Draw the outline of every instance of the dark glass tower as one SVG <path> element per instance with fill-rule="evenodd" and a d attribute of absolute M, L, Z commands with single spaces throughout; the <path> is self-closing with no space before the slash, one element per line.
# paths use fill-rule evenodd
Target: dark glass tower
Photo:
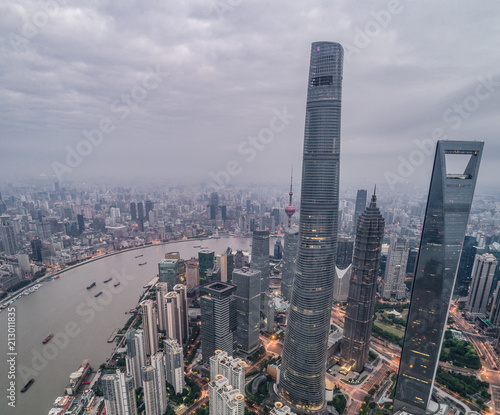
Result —
<path fill-rule="evenodd" d="M 431 180 L 409 311 L 394 402 L 394 412 L 403 409 L 413 414 L 425 414 L 430 400 L 443 338 L 458 265 L 475 188 L 484 143 L 475 141 L 438 141 Z M 465 170 L 453 171 L 452 166 L 459 160 L 464 161 Z"/>
<path fill-rule="evenodd" d="M 283 352 L 279 387 L 281 398 L 301 412 L 317 413 L 324 410 L 325 375 L 326 355 L 332 302 L 337 240 L 339 175 L 341 103 L 343 59 L 343 49 L 340 44 L 331 42 L 316 42 L 312 44 L 307 99 L 302 174 L 300 221 L 298 254 L 287 328 Z"/>
<path fill-rule="evenodd" d="M 265 298 L 265 294 L 269 289 L 270 272 L 269 257 L 270 252 L 269 243 L 270 236 L 269 231 L 261 230 L 256 230 L 253 232 L 252 247 L 251 268 L 261 272 L 261 281 L 260 285 L 261 295 L 261 306 L 262 306 Z"/>
<path fill-rule="evenodd" d="M 385 222 L 376 204 L 376 197 L 374 193 L 369 206 L 359 217 L 352 266 L 352 273 L 349 288 L 343 337 L 341 345 L 341 356 L 343 364 L 357 372 L 362 371 L 368 359 L 375 304 L 375 298 L 382 240 L 383 240 Z"/>
<path fill-rule="evenodd" d="M 359 189 L 357 192 L 357 196 L 356 200 L 355 211 L 353 220 L 354 224 L 354 233 L 356 233 L 357 225 L 359 216 L 363 213 L 366 207 L 367 199 L 367 190 L 363 189 Z"/>

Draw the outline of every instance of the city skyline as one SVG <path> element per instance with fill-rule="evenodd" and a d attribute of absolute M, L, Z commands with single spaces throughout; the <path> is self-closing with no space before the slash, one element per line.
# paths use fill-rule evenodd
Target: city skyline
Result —
<path fill-rule="evenodd" d="M 424 187 L 428 180 L 432 158 L 427 145 L 436 129 L 440 129 L 451 139 L 474 135 L 486 142 L 490 150 L 484 159 L 485 183 L 494 184 L 494 161 L 500 154 L 494 119 L 499 100 L 498 56 L 484 52 L 494 48 L 499 28 L 491 23 L 490 16 L 498 13 L 500 5 L 490 3 L 480 7 L 448 1 L 435 5 L 399 3 L 393 10 L 382 0 L 361 6 L 346 2 L 325 5 L 318 1 L 307 5 L 247 3 L 217 8 L 210 4 L 175 5 L 149 4 L 147 8 L 134 3 L 119 7 L 108 4 L 61 4 L 31 36 L 23 35 L 23 23 L 32 23 L 35 14 L 43 11 L 35 1 L 19 2 L 9 1 L 2 3 L 1 23 L 4 87 L 0 93 L 3 109 L 0 123 L 3 132 L 0 174 L 6 181 L 21 177 L 53 176 L 53 162 L 66 165 L 61 182 L 104 178 L 188 182 L 202 178 L 210 185 L 210 174 L 226 170 L 229 161 L 237 161 L 242 172 L 230 177 L 233 184 L 271 180 L 285 183 L 291 164 L 300 166 L 305 89 L 302 81 L 308 70 L 302 59 L 312 41 L 330 38 L 349 46 L 344 90 L 349 92 L 344 113 L 342 153 L 345 161 L 342 165 L 343 186 L 385 185 L 385 171 L 398 174 L 398 168 L 407 162 L 404 180 Z M 117 127 L 73 167 L 66 163 L 67 145 L 75 151 L 85 132 L 100 128 L 100 120 L 110 118 Z M 267 132 L 275 110 L 283 114 L 284 107 L 293 116 L 273 138 L 261 151 L 253 147 L 247 139 Z M 122 100 L 122 94 L 131 96 L 133 88 L 141 85 L 149 69 L 155 74 L 158 66 L 162 82 L 129 108 Z M 278 14 L 295 23 L 296 31 L 282 30 L 272 17 Z M 141 154 L 132 170 L 125 167 L 128 154 Z M 435 25 L 429 17 L 446 20 L 447 25 Z M 438 45 L 431 41 L 436 38 L 455 39 Z M 146 82 L 152 86 L 155 80 L 148 76 Z M 357 114 L 365 114 L 361 123 Z M 13 35 L 20 36 L 16 45 Z M 170 161 L 164 164 L 165 153 Z M 372 177 L 365 177 L 368 168 Z"/>

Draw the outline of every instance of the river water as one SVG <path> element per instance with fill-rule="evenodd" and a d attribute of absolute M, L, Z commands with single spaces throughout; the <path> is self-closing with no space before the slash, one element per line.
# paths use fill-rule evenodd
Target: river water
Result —
<path fill-rule="evenodd" d="M 64 395 L 64 388 L 68 381 L 70 373 L 76 370 L 84 359 L 89 359 L 93 368 L 97 369 L 110 355 L 115 344 L 106 342 L 116 328 L 122 328 L 130 316 L 124 312 L 136 307 L 144 287 L 158 272 L 158 262 L 163 259 L 166 252 L 179 251 L 183 259 L 195 258 L 200 248 L 193 247 L 199 245 L 222 253 L 226 248 L 250 250 L 251 238 L 222 238 L 199 241 L 185 241 L 149 247 L 122 253 L 95 261 L 62 273 L 59 279 L 43 282 L 41 288 L 27 296 L 23 296 L 11 305 L 15 310 L 16 344 L 16 408 L 8 406 L 9 371 L 10 366 L 7 362 L 9 355 L 7 334 L 8 322 L 8 309 L 4 309 L 0 314 L 0 414 L 43 415 L 48 413 L 56 397 Z M 34 383 L 25 394 L 19 392 L 31 377 L 36 379 Z M 41 341 L 51 333 L 55 334 L 51 341 L 44 345 Z M 85 288 L 95 281 L 97 286 L 89 290 Z M 98 291 L 104 291 L 100 298 L 93 297 Z M 102 282 L 110 277 L 114 278 L 107 285 Z M 120 280 L 120 286 L 112 287 Z M 139 267 L 142 262 L 148 263 Z"/>

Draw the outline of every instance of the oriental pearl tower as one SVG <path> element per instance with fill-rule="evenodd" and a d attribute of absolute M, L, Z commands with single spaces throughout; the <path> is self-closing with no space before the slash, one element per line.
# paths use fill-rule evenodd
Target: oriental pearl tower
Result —
<path fill-rule="evenodd" d="M 289 205 L 285 208 L 285 212 L 288 217 L 288 228 L 292 227 L 291 226 L 291 222 L 292 218 L 293 214 L 294 216 L 295 210 L 294 206 L 292 206 L 292 201 L 293 193 L 292 189 L 293 177 L 293 168 L 292 166 L 291 179 L 289 195 Z"/>

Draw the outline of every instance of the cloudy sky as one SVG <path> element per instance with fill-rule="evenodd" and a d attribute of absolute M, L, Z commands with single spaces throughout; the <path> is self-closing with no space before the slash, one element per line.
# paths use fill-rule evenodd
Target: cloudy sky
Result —
<path fill-rule="evenodd" d="M 168 183 L 183 180 L 210 181 L 214 175 L 222 180 L 287 182 L 291 164 L 300 173 L 310 43 L 319 40 L 340 42 L 345 50 L 342 121 L 341 182 L 346 186 L 366 186 L 401 181 L 427 185 L 433 156 L 429 153 L 433 137 L 485 140 L 485 150 L 480 175 L 481 184 L 496 185 L 500 155 L 500 1 L 356 1 L 164 0 L 2 0 L 0 8 L 0 181 L 45 175 L 64 180 L 124 179 L 163 180 Z M 251 138 L 260 135 L 267 141 L 252 151 Z M 284 127 L 268 134 L 276 116 Z"/>

